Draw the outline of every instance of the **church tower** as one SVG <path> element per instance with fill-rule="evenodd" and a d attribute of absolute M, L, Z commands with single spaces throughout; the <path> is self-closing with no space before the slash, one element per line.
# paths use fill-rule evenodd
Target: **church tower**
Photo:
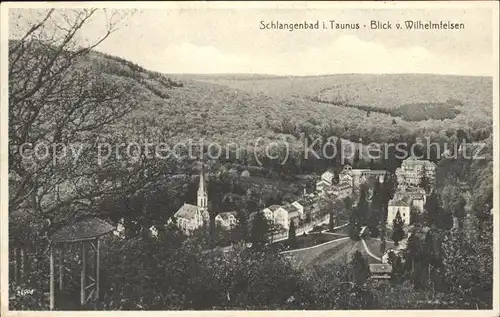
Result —
<path fill-rule="evenodd" d="M 208 207 L 208 195 L 207 195 L 205 183 L 204 178 L 204 172 L 203 165 L 201 171 L 200 176 L 199 187 L 197 193 L 197 205 L 198 209 L 202 215 L 204 221 L 208 221 L 209 220 Z"/>

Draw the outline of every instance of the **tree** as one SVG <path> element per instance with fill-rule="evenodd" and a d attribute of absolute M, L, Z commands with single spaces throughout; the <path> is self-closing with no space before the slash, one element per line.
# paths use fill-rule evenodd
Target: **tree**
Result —
<path fill-rule="evenodd" d="M 349 196 L 348 196 L 343 199 L 343 201 L 345 210 L 349 213 L 351 213 L 353 210 L 353 205 L 352 198 Z"/>
<path fill-rule="evenodd" d="M 351 213 L 351 215 L 348 226 L 348 234 L 351 239 L 356 241 L 360 239 L 359 233 L 360 233 L 361 226 L 359 223 L 357 218 L 356 218 L 354 213 Z"/>
<path fill-rule="evenodd" d="M 479 308 L 491 308 L 492 302 L 493 270 L 493 224 L 489 219 L 488 226 L 478 235 L 468 235 L 464 230 L 456 229 L 452 229 L 443 241 L 443 259 L 444 277 L 451 293 L 456 295 L 463 301 L 469 303 L 474 307 Z"/>
<path fill-rule="evenodd" d="M 451 214 L 454 220 L 454 226 L 460 219 L 460 224 L 465 216 L 465 208 L 466 202 L 461 190 L 457 187 L 452 185 L 447 185 L 442 189 L 441 196 L 443 204 L 443 209 L 446 214 Z"/>
<path fill-rule="evenodd" d="M 91 52 L 116 30 L 122 17 L 115 11 L 93 9 L 64 9 L 34 10 L 30 15 L 25 11 L 9 10 L 11 25 L 8 47 L 9 141 L 8 151 L 9 177 L 9 213 L 29 214 L 31 221 L 17 226 L 21 234 L 13 234 L 9 238 L 17 236 L 19 242 L 30 246 L 34 263 L 42 263 L 46 256 L 45 249 L 39 247 L 58 227 L 86 215 L 99 215 L 104 212 L 100 207 L 110 195 L 116 201 L 130 199 L 138 190 L 146 188 L 150 181 L 165 173 L 170 162 L 151 164 L 141 156 L 133 163 L 106 152 L 113 145 L 122 143 L 127 138 L 110 132 L 110 127 L 137 107 L 139 94 L 134 81 L 117 80 L 89 61 Z M 100 15 L 108 17 L 102 25 L 103 32 L 92 38 L 82 39 L 81 32 L 91 19 Z M 43 155 L 31 151 L 39 147 L 43 149 Z M 35 279 L 45 280 L 45 276 L 38 275 Z M 23 233 L 30 232 L 30 236 Z"/>
<path fill-rule="evenodd" d="M 341 139 L 337 137 L 335 143 L 336 154 L 334 158 L 334 166 L 336 167 L 340 167 L 342 162 L 343 162 L 343 158 L 341 156 L 343 152 L 342 150 L 342 146 Z"/>
<path fill-rule="evenodd" d="M 382 232 L 380 240 L 381 241 L 380 244 L 380 250 L 379 248 L 380 254 L 384 254 L 386 249 L 386 245 L 385 230 L 384 231 L 380 231 Z"/>
<path fill-rule="evenodd" d="M 428 197 L 424 206 L 424 221 L 427 226 L 440 228 L 443 229 L 448 229 L 452 227 L 453 221 L 451 213 L 450 213 L 442 207 L 442 200 L 440 195 L 434 190 Z"/>
<path fill-rule="evenodd" d="M 432 276 L 432 269 L 437 266 L 437 261 L 438 261 L 435 249 L 434 238 L 431 229 L 426 234 L 423 246 L 422 247 L 422 262 L 426 267 L 427 271 L 427 275 L 428 285 L 433 285 L 433 281 L 431 280 Z"/>
<path fill-rule="evenodd" d="M 377 181 L 374 186 L 370 207 L 370 213 L 367 225 L 370 231 L 371 237 L 378 237 L 380 230 L 379 226 L 382 219 L 384 218 L 383 213 L 384 209 L 382 187 L 381 183 Z"/>
<path fill-rule="evenodd" d="M 368 264 L 362 254 L 358 249 L 354 254 L 351 263 L 351 268 L 353 276 L 353 280 L 356 284 L 361 285 L 365 284 L 364 283 L 370 275 L 369 267 Z"/>
<path fill-rule="evenodd" d="M 288 234 L 288 243 L 289 247 L 293 249 L 297 248 L 297 240 L 296 233 L 295 222 L 294 221 L 290 221 L 289 229 Z"/>
<path fill-rule="evenodd" d="M 236 235 L 236 241 L 247 241 L 248 237 L 248 223 L 247 212 L 243 209 L 238 209 L 238 210 L 236 214 L 237 225 L 234 231 L 235 231 Z"/>
<path fill-rule="evenodd" d="M 358 148 L 356 148 L 354 154 L 352 161 L 352 164 L 353 168 L 359 168 L 360 158 L 360 153 Z"/>
<path fill-rule="evenodd" d="M 370 206 L 368 200 L 368 188 L 365 186 L 361 186 L 360 190 L 360 194 L 358 203 L 354 211 L 352 212 L 354 213 L 358 223 L 361 225 L 366 225 L 370 216 Z"/>
<path fill-rule="evenodd" d="M 388 254 L 388 262 L 392 267 L 391 279 L 396 281 L 400 280 L 404 272 L 404 269 L 401 258 L 392 251 L 391 250 Z"/>
<path fill-rule="evenodd" d="M 398 245 L 401 240 L 403 239 L 404 235 L 403 224 L 404 226 L 404 221 L 401 217 L 399 210 L 398 210 L 396 214 L 396 216 L 393 221 L 393 226 L 392 231 L 393 229 L 392 236 L 392 241 L 393 239 L 395 245 Z"/>
<path fill-rule="evenodd" d="M 23 228 L 38 234 L 36 223 L 50 219 L 49 235 L 58 227 L 82 216 L 102 214 L 107 208 L 100 207 L 108 201 L 113 201 L 113 205 L 126 204 L 140 195 L 141 190 L 150 191 L 152 182 L 172 168 L 172 161 L 166 160 L 153 163 L 142 155 L 135 160 L 123 159 L 113 154 L 115 145 L 130 141 L 129 137 L 116 133 L 110 133 L 110 127 L 136 108 L 138 92 L 137 84 L 132 80 L 118 79 L 102 70 L 92 59 L 94 48 L 101 43 L 117 28 L 120 17 L 113 11 L 107 16 L 109 24 L 103 24 L 104 33 L 96 39 L 89 38 L 84 44 L 79 33 L 91 19 L 100 15 L 103 10 L 91 9 L 65 10 L 37 10 L 35 14 L 42 14 L 37 21 L 23 21 L 26 16 L 21 13 L 9 46 L 9 208 L 13 213 L 19 210 L 31 212 L 35 217 L 29 227 Z M 45 146 L 49 149 L 46 156 L 23 157 L 19 150 L 21 146 L 30 144 L 34 147 Z M 143 218 L 150 205 L 145 204 L 139 208 Z M 28 25 L 25 30 L 18 25 Z"/>
<path fill-rule="evenodd" d="M 257 212 L 253 220 L 251 231 L 251 235 L 250 239 L 252 244 L 252 248 L 259 250 L 263 250 L 262 249 L 268 241 L 268 235 L 270 227 L 267 220 L 261 212 Z"/>
<path fill-rule="evenodd" d="M 329 231 L 332 232 L 334 231 L 335 224 L 334 213 L 332 212 L 330 212 L 329 219 Z"/>
<path fill-rule="evenodd" d="M 409 271 L 413 273 L 415 269 L 415 263 L 420 257 L 422 251 L 421 250 L 421 242 L 416 233 L 414 233 L 409 236 L 407 244 L 405 251 L 405 263 L 407 271 Z"/>
<path fill-rule="evenodd" d="M 423 224 L 423 216 L 420 210 L 417 206 L 413 205 L 410 208 L 410 224 L 412 224 L 415 226 L 419 226 Z"/>
<path fill-rule="evenodd" d="M 428 193 L 430 192 L 431 186 L 429 178 L 428 178 L 426 165 L 424 164 L 422 169 L 421 172 L 421 177 L 419 185 L 422 188 Z"/>
<path fill-rule="evenodd" d="M 383 183 L 381 184 L 380 197 L 380 202 L 382 206 L 387 207 L 388 202 L 392 198 L 397 187 L 397 181 L 393 175 L 387 173 L 384 177 Z"/>

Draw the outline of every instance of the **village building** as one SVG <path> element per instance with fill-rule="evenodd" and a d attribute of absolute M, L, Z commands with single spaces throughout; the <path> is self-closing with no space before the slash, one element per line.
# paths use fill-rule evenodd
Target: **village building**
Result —
<path fill-rule="evenodd" d="M 385 264 L 389 264 L 389 261 L 390 253 L 392 253 L 396 256 L 401 258 L 402 262 L 403 263 L 404 263 L 404 259 L 403 252 L 401 249 L 387 249 L 382 257 L 382 263 Z"/>
<path fill-rule="evenodd" d="M 369 264 L 370 275 L 371 274 L 370 278 L 376 280 L 388 280 L 391 278 L 392 272 L 392 265 L 388 264 Z"/>
<path fill-rule="evenodd" d="M 435 178 L 436 164 L 427 160 L 418 160 L 415 156 L 411 156 L 403 161 L 400 167 L 396 169 L 396 173 L 397 179 L 399 185 L 405 185 L 416 186 L 420 185 L 422 179 L 424 174 L 427 178 L 429 180 L 429 184 L 434 184 Z"/>
<path fill-rule="evenodd" d="M 301 213 L 301 218 L 304 218 L 305 214 L 304 216 L 304 207 L 299 201 L 296 201 L 292 202 L 292 205 L 297 208 L 297 209 L 299 213 L 300 215 Z"/>
<path fill-rule="evenodd" d="M 157 230 L 156 225 L 155 227 L 154 225 L 149 228 L 149 229 L 151 236 L 156 238 L 157 236 L 158 238 L 158 228 Z"/>
<path fill-rule="evenodd" d="M 297 203 L 301 205 L 302 207 L 303 212 L 305 221 L 308 222 L 312 221 L 316 216 L 317 211 L 318 197 L 309 195 L 297 201 Z"/>
<path fill-rule="evenodd" d="M 332 184 L 334 181 L 335 177 L 334 173 L 330 171 L 325 171 L 321 176 L 321 180 L 322 180 L 330 184 Z"/>
<path fill-rule="evenodd" d="M 426 202 L 426 193 L 424 189 L 420 187 L 416 186 L 406 186 L 402 185 L 404 186 L 398 186 L 397 190 L 395 194 L 404 195 L 406 195 L 411 199 L 412 203 L 412 207 L 416 210 L 421 213 L 424 211 L 424 206 Z"/>
<path fill-rule="evenodd" d="M 298 207 L 292 203 L 292 204 L 287 205 L 283 208 L 287 211 L 288 215 L 288 224 L 285 229 L 289 229 L 289 225 L 292 220 L 297 228 L 298 227 L 304 219 L 303 206 L 302 209 Z"/>
<path fill-rule="evenodd" d="M 124 219 L 122 218 L 117 222 L 116 227 L 116 228 L 113 232 L 114 235 L 118 237 L 123 238 L 125 237 L 125 232 Z"/>
<path fill-rule="evenodd" d="M 321 175 L 321 179 L 316 183 L 316 190 L 319 192 L 323 192 L 325 189 L 333 184 L 335 179 L 335 175 L 334 173 L 330 171 L 326 171 Z"/>
<path fill-rule="evenodd" d="M 280 206 L 278 206 L 278 208 L 273 211 L 274 215 L 274 224 L 285 229 L 289 229 L 289 219 L 288 212 L 284 207 Z"/>
<path fill-rule="evenodd" d="M 288 211 L 283 208 L 282 206 L 278 205 L 272 205 L 270 206 L 265 208 L 261 211 L 264 216 L 264 218 L 274 225 L 276 225 L 280 226 L 284 228 L 288 228 Z M 256 214 L 257 213 L 253 213 L 250 217 L 252 222 Z"/>
<path fill-rule="evenodd" d="M 238 222 L 236 216 L 236 212 L 223 212 L 218 214 L 215 218 L 215 224 L 227 230 L 229 230 L 233 228 L 237 225 Z"/>
<path fill-rule="evenodd" d="M 353 178 L 351 174 L 348 171 L 344 170 L 339 174 L 339 183 L 348 183 L 352 184 L 353 180 Z"/>
<path fill-rule="evenodd" d="M 350 165 L 346 164 L 343 168 L 339 175 L 339 183 L 350 183 L 353 188 L 357 188 L 359 185 L 368 181 L 367 179 L 378 178 L 381 183 L 388 171 L 382 170 L 360 169 L 353 169 Z"/>
<path fill-rule="evenodd" d="M 351 183 L 347 182 L 340 182 L 337 184 L 335 184 L 326 188 L 324 192 L 324 193 L 331 194 L 332 194 L 338 197 L 336 198 L 342 199 L 346 197 L 351 196 L 353 192 L 353 187 Z"/>
<path fill-rule="evenodd" d="M 388 204 L 388 209 L 387 224 L 392 225 L 394 219 L 399 210 L 401 217 L 406 225 L 410 224 L 411 220 L 411 212 L 414 211 L 419 213 L 423 212 L 426 199 L 425 189 L 416 186 L 412 186 L 400 185 L 397 189 L 393 197 Z"/>
<path fill-rule="evenodd" d="M 194 205 L 186 203 L 175 213 L 173 217 L 173 221 L 184 233 L 188 235 L 194 230 L 199 228 L 208 223 L 210 219 L 208 209 L 208 197 L 204 180 L 203 168 L 200 174 L 199 186 L 197 193 L 197 205 Z"/>
<path fill-rule="evenodd" d="M 332 185 L 331 183 L 327 182 L 324 180 L 320 180 L 320 181 L 316 183 L 316 190 L 318 193 L 322 193 L 326 190 L 325 189 Z"/>
<path fill-rule="evenodd" d="M 393 222 L 396 217 L 399 211 L 400 216 L 404 223 L 406 225 L 410 224 L 410 213 L 412 204 L 411 199 L 407 196 L 400 197 L 395 197 L 389 201 L 388 206 L 387 224 L 392 227 Z"/>

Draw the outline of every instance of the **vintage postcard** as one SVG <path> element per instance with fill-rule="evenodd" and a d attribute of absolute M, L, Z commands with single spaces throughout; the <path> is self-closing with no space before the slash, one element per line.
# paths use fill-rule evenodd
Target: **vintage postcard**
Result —
<path fill-rule="evenodd" d="M 498 83 L 499 10 L 497 2 L 443 2 L 103 2 L 3 3 L 1 7 L 1 304 L 2 316 L 23 316 L 35 313 L 88 315 L 126 311 L 176 316 L 191 314 L 347 315 L 382 314 L 413 315 L 422 313 L 460 315 L 499 316 L 498 269 L 499 136 Z"/>

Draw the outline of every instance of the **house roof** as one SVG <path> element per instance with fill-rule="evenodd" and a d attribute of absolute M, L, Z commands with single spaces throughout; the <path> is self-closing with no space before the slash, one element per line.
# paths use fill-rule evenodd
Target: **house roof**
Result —
<path fill-rule="evenodd" d="M 175 214 L 174 217 L 188 219 L 194 219 L 198 212 L 198 208 L 197 206 L 185 203 Z"/>
<path fill-rule="evenodd" d="M 115 227 L 103 220 L 96 218 L 86 218 L 71 224 L 63 227 L 59 229 L 51 235 L 50 240 L 55 243 L 64 242 L 75 242 L 94 239 L 107 233 L 113 231 Z"/>
<path fill-rule="evenodd" d="M 413 155 L 404 160 L 402 164 L 403 164 L 406 166 L 424 165 L 427 167 L 431 167 L 435 168 L 437 165 L 433 162 L 426 160 L 420 160 L 414 156 Z"/>
<path fill-rule="evenodd" d="M 219 217 L 225 220 L 227 220 L 231 217 L 229 216 L 236 216 L 236 212 L 234 211 L 230 212 L 223 212 L 218 214 L 218 216 L 221 216 Z"/>
<path fill-rule="evenodd" d="M 330 172 L 332 171 L 327 171 L 323 173 L 322 174 L 322 178 L 323 176 L 334 177 L 334 173 Z"/>
<path fill-rule="evenodd" d="M 337 184 L 332 186 L 335 189 L 344 189 L 350 187 L 352 187 L 352 184 L 349 182 L 344 181 L 342 182 L 341 182 Z"/>
<path fill-rule="evenodd" d="M 300 200 L 300 201 L 296 201 L 292 202 L 292 205 L 296 207 L 297 208 L 303 207 L 303 203 L 299 202 L 302 201 L 303 200 Z"/>
<path fill-rule="evenodd" d="M 389 206 L 397 206 L 408 207 L 410 206 L 410 202 L 404 199 L 400 199 L 398 200 L 393 200 L 389 201 Z"/>
<path fill-rule="evenodd" d="M 284 208 L 288 213 L 288 215 L 290 218 L 299 217 L 299 208 L 298 208 L 292 204 L 290 204 L 284 207 Z"/>
<path fill-rule="evenodd" d="M 401 193 L 396 193 L 393 198 L 393 199 L 390 200 L 388 204 L 390 206 L 410 206 L 411 202 L 409 195 Z"/>
<path fill-rule="evenodd" d="M 301 205 L 303 206 L 307 203 L 307 199 L 305 198 L 301 198 L 303 199 L 298 199 L 300 200 L 296 201 L 297 202 Z"/>
<path fill-rule="evenodd" d="M 375 274 L 383 274 L 392 273 L 392 265 L 388 264 L 369 264 L 369 267 L 370 273 Z"/>
<path fill-rule="evenodd" d="M 270 209 L 268 210 L 274 211 L 280 208 L 282 206 L 278 205 L 272 205 L 266 208 Z"/>
<path fill-rule="evenodd" d="M 389 200 L 389 205 L 394 206 L 410 206 L 413 200 L 418 200 L 416 199 L 423 200 L 425 197 L 425 191 L 422 189 L 418 187 L 410 187 L 404 188 L 398 187 L 398 189 L 395 193 L 393 199 Z"/>
<path fill-rule="evenodd" d="M 323 180 L 318 181 L 316 184 L 317 188 L 318 187 L 330 186 L 332 184 L 328 182 L 322 179 Z"/>
<path fill-rule="evenodd" d="M 289 204 L 287 205 L 283 208 L 289 212 L 289 213 L 292 212 L 296 212 L 294 211 L 298 212 L 299 210 L 299 208 L 292 204 Z"/>

